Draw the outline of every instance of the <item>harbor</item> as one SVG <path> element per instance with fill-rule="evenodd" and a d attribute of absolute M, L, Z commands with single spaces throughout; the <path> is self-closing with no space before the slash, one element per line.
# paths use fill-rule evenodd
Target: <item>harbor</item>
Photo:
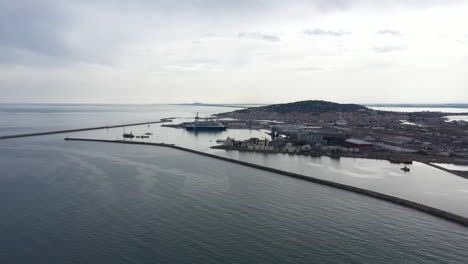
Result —
<path fill-rule="evenodd" d="M 269 130 L 232 128 L 221 131 L 192 131 L 161 126 L 166 123 L 132 126 L 36 136 L 1 140 L 0 148 L 2 168 L 1 193 L 9 212 L 2 220 L 2 238 L 12 244 L 17 237 L 35 232 L 42 237 L 57 233 L 62 236 L 50 236 L 48 241 L 62 248 L 62 252 L 71 251 L 60 237 L 65 236 L 86 241 L 84 250 L 116 248 L 108 242 L 127 245 L 130 238 L 134 250 L 142 248 L 164 250 L 175 249 L 169 242 L 184 247 L 188 237 L 195 237 L 218 252 L 235 248 L 243 253 L 252 249 L 252 254 L 275 247 L 275 251 L 289 250 L 273 242 L 293 237 L 300 241 L 286 244 L 304 248 L 294 255 L 309 260 L 318 253 L 305 241 L 326 234 L 333 255 L 342 253 L 333 241 L 362 241 L 367 238 L 389 244 L 385 249 L 393 251 L 392 256 L 404 256 L 405 261 L 413 256 L 414 246 L 424 242 L 421 248 L 435 250 L 444 260 L 461 252 L 452 246 L 440 249 L 450 241 L 464 241 L 466 226 L 446 219 L 445 215 L 467 217 L 466 202 L 467 180 L 415 161 L 407 166 L 412 170 L 406 173 L 400 169 L 405 165 L 382 160 L 320 156 L 308 156 L 295 153 L 272 153 L 229 151 L 211 148 L 229 137 L 238 140 L 268 137 Z M 164 112 L 148 115 L 148 120 L 161 119 L 165 116 L 178 116 L 171 123 L 191 122 L 198 111 L 202 112 L 203 108 L 188 108 L 187 112 Z M 138 123 L 119 121 L 125 113 L 116 111 L 101 118 L 111 123 Z M 226 237 L 234 241 L 253 241 L 250 246 L 232 245 L 222 248 Z M 373 196 L 394 197 L 409 201 L 410 207 Z M 49 124 L 49 115 L 34 115 L 30 122 Z M 65 136 L 73 138 L 119 141 L 119 143 L 63 140 Z M 95 119 L 86 118 L 83 127 L 98 127 Z M 346 235 L 349 230 L 361 230 L 362 238 Z M 28 221 L 19 221 L 14 215 L 28 215 Z M 398 249 L 387 238 L 399 239 Z M 426 211 L 427 207 L 434 208 L 438 217 Z M 382 234 L 391 225 L 393 232 Z M 134 138 L 124 138 L 123 134 L 132 134 Z M 128 237 L 122 237 L 121 230 L 125 230 Z M 422 209 L 414 209 L 419 205 L 427 206 Z M 281 259 L 291 261 L 291 255 Z M 268 258 L 269 254 L 264 254 L 261 260 Z M 149 138 L 140 138 L 150 132 Z M 64 127 L 53 131 L 68 130 Z M 355 256 L 355 249 L 348 256 Z M 109 255 L 103 253 L 101 260 Z M 111 221 L 116 225 L 106 225 Z M 277 256 L 272 261 L 282 258 Z"/>
<path fill-rule="evenodd" d="M 467 47 L 468 1 L 372 1 L 350 0 L 326 1 L 214 1 L 210 0 L 178 1 L 0 1 L 0 95 L 0 264 L 94 264 L 188 264 L 433 263 L 466 264 L 468 260 L 468 108 Z"/>
<path fill-rule="evenodd" d="M 378 159 L 349 152 L 345 152 L 315 153 L 294 151 L 276 152 L 262 150 L 259 142 L 269 142 L 259 138 L 269 137 L 269 130 L 233 129 L 228 129 L 220 131 L 192 131 L 185 129 L 176 129 L 166 126 L 169 122 L 156 123 L 150 127 L 145 123 L 129 127 L 125 129 L 117 128 L 72 132 L 70 137 L 91 138 L 109 140 L 142 141 L 148 143 L 164 142 L 193 150 L 256 164 L 262 166 L 318 178 L 398 197 L 436 208 L 443 209 L 459 215 L 468 216 L 468 212 L 464 208 L 466 194 L 464 190 L 466 184 L 453 178 L 461 175 L 454 171 L 436 169 L 419 162 L 407 165 L 410 171 L 401 170 L 409 160 L 404 156 L 383 156 Z M 221 145 L 227 142 L 226 138 L 248 141 L 253 138 L 257 138 L 251 149 L 233 149 L 228 151 L 212 146 Z M 193 120 L 193 115 L 188 114 L 185 118 L 171 119 L 176 123 L 186 120 Z M 424 191 L 415 191 L 410 186 Z M 168 120 L 161 116 L 161 120 Z M 125 133 L 130 137 L 124 137 Z"/>
<path fill-rule="evenodd" d="M 291 177 L 316 183 L 361 194 L 375 198 L 387 201 L 414 209 L 454 222 L 468 227 L 468 218 L 445 211 L 425 205 L 421 204 L 401 198 L 380 193 L 356 187 L 338 183 L 290 172 L 276 169 L 242 161 L 219 156 L 182 147 L 173 144 L 141 142 L 135 141 L 129 141 L 117 140 L 113 141 L 109 140 L 92 139 L 80 138 L 66 138 L 63 140 L 72 141 L 79 141 L 94 142 L 109 143 L 128 144 L 145 145 L 150 146 L 167 147 L 200 155 L 241 165 L 280 174 Z"/>

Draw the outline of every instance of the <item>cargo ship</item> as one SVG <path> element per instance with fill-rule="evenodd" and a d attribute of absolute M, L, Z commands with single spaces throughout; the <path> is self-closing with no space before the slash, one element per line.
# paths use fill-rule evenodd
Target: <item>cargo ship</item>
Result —
<path fill-rule="evenodd" d="M 198 116 L 198 111 L 197 114 L 195 118 L 195 121 L 190 123 L 185 123 L 184 126 L 186 130 L 199 131 L 221 131 L 226 130 L 227 127 L 215 120 L 201 120 Z"/>

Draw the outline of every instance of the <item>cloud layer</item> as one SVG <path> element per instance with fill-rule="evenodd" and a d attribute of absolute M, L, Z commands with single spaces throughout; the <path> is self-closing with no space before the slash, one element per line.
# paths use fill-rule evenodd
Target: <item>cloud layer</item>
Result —
<path fill-rule="evenodd" d="M 468 100 L 466 69 L 468 65 L 468 52 L 465 45 L 468 3 L 462 0 L 391 1 L 347 0 L 269 0 L 202 0 L 176 1 L 154 0 L 117 1 L 65 0 L 21 0 L 0 2 L 0 102 L 141 103 L 190 102 L 280 102 L 312 98 L 346 102 L 401 102 L 401 92 L 405 93 L 405 102 L 458 102 Z"/>
<path fill-rule="evenodd" d="M 238 33 L 238 37 L 241 38 L 253 39 L 269 41 L 275 42 L 280 41 L 280 39 L 279 37 L 275 35 L 262 33 L 258 32 L 240 32 L 242 33 Z"/>
<path fill-rule="evenodd" d="M 311 36 L 333 36 L 337 37 L 340 36 L 347 35 L 351 34 L 351 32 L 340 30 L 326 30 L 318 28 L 314 28 L 316 29 L 308 29 L 304 30 L 304 34 Z"/>

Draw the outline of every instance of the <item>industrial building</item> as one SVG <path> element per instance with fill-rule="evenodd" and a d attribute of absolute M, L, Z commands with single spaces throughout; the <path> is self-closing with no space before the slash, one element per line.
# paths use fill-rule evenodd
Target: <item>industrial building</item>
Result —
<path fill-rule="evenodd" d="M 346 140 L 345 139 L 345 144 L 349 145 L 348 146 L 360 148 L 369 147 L 373 146 L 372 145 L 372 143 L 363 140 L 351 138 Z"/>

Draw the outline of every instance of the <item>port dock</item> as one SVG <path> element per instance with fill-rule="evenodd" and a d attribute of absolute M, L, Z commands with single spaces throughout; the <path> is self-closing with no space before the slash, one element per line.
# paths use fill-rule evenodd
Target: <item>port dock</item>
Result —
<path fill-rule="evenodd" d="M 255 164 L 216 155 L 195 150 L 174 145 L 175 144 L 156 143 L 152 143 L 136 141 L 114 140 L 89 139 L 85 138 L 65 138 L 65 140 L 74 141 L 81 141 L 96 142 L 109 143 L 128 144 L 152 146 L 167 147 L 204 156 L 237 164 L 274 173 L 312 182 L 319 184 L 324 185 L 365 195 L 371 197 L 390 202 L 409 208 L 410 208 L 436 216 L 468 227 L 468 218 L 439 209 L 398 197 L 385 194 L 361 188 L 339 183 L 321 179 L 310 176 L 295 173 Z"/>

